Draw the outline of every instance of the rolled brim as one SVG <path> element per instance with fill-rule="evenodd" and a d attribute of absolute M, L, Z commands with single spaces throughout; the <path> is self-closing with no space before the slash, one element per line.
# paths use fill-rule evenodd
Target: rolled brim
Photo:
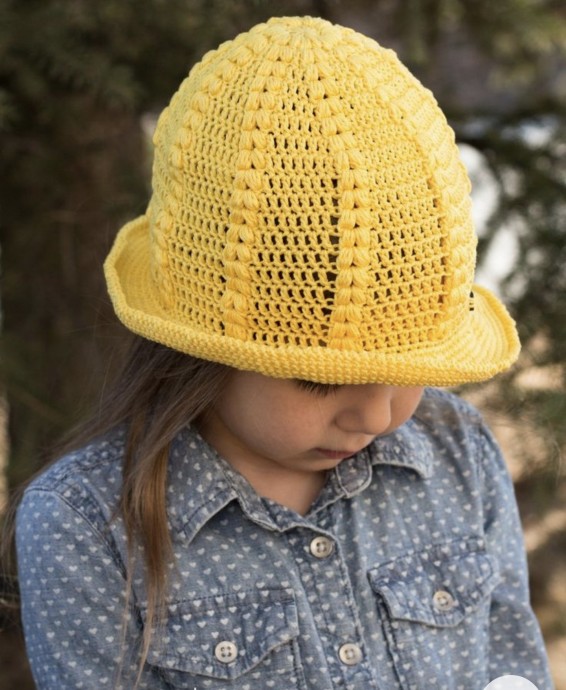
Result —
<path fill-rule="evenodd" d="M 326 347 L 271 346 L 263 343 L 244 341 L 218 333 L 212 333 L 179 320 L 161 304 L 151 273 L 150 234 L 146 217 L 142 216 L 126 224 L 120 231 L 104 265 L 108 290 L 117 316 L 128 329 L 148 339 L 200 358 L 278 378 L 291 378 L 324 383 L 348 384 L 379 383 L 402 385 L 449 386 L 486 380 L 509 368 L 518 357 L 520 345 L 514 322 L 501 302 L 487 289 L 474 284 L 474 307 L 454 331 L 444 339 L 399 352 L 334 350 Z"/>

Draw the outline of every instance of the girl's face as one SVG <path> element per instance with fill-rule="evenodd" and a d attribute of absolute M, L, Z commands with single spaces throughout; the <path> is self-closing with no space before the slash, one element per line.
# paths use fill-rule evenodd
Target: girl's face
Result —
<path fill-rule="evenodd" d="M 257 477 L 285 480 L 323 472 L 336 466 L 344 459 L 357 453 L 377 437 L 390 433 L 412 416 L 422 396 L 423 387 L 399 387 L 381 384 L 326 386 L 291 380 L 270 378 L 254 372 L 234 371 L 216 404 L 201 422 L 199 429 L 203 437 L 257 489 Z"/>

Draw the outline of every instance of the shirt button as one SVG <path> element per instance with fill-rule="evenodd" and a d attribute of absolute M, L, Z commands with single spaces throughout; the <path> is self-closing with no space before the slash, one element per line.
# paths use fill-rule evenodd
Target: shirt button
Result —
<path fill-rule="evenodd" d="M 360 648 L 357 644 L 351 643 L 346 643 L 340 647 L 339 652 L 339 657 L 342 663 L 346 665 L 351 666 L 358 664 L 362 659 L 362 653 Z"/>
<path fill-rule="evenodd" d="M 334 544 L 329 538 L 320 536 L 313 539 L 310 544 L 310 550 L 311 554 L 317 558 L 326 558 L 331 555 L 334 549 Z"/>
<path fill-rule="evenodd" d="M 237 645 L 232 642 L 228 641 L 221 641 L 215 646 L 214 654 L 217 660 L 223 663 L 227 664 L 233 662 L 237 658 L 238 650 Z"/>
<path fill-rule="evenodd" d="M 439 590 L 434 593 L 433 598 L 433 602 L 434 608 L 438 611 L 442 613 L 448 612 L 452 610 L 456 604 L 454 597 L 448 592 L 444 590 Z"/>

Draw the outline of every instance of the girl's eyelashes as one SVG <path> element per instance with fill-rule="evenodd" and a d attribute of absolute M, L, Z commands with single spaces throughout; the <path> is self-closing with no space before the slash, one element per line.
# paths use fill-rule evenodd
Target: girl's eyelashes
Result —
<path fill-rule="evenodd" d="M 326 396 L 330 394 L 330 393 L 334 393 L 340 388 L 340 384 L 330 384 L 314 382 L 296 379 L 296 384 L 302 389 L 319 396 Z"/>

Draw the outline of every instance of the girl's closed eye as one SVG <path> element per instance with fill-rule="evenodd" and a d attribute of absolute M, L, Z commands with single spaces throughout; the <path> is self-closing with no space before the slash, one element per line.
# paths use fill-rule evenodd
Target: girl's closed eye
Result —
<path fill-rule="evenodd" d="M 336 393 L 339 388 L 340 388 L 340 384 L 333 384 L 321 383 L 297 379 L 296 382 L 298 386 L 302 389 L 314 394 L 318 396 L 326 396 L 332 393 Z"/>

